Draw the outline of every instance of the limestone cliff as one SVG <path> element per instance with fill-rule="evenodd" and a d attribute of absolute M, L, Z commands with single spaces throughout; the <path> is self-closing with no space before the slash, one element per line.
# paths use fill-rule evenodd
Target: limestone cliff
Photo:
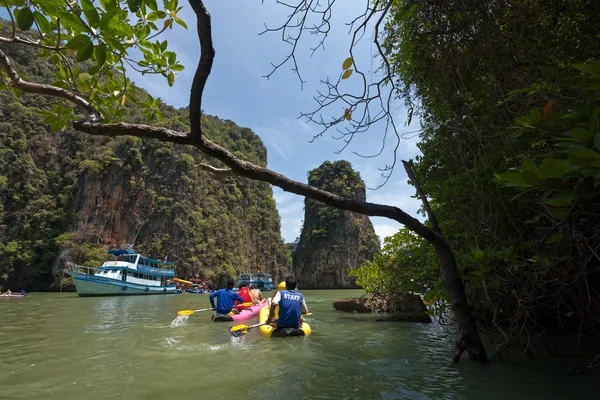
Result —
<path fill-rule="evenodd" d="M 44 122 L 44 114 L 54 100 L 33 94 L 16 97 L 11 90 L 0 90 L 0 261 L 0 287 L 31 290 L 49 290 L 62 259 L 93 267 L 103 261 L 107 248 L 135 242 L 135 250 L 150 257 L 170 259 L 176 263 L 178 277 L 189 278 L 197 274 L 204 278 L 221 279 L 242 272 L 260 271 L 283 276 L 289 264 L 289 251 L 281 238 L 279 217 L 269 184 L 236 177 L 217 179 L 197 167 L 202 162 L 216 164 L 194 148 L 131 137 L 107 138 L 90 136 L 69 130 L 54 133 Z M 259 137 L 249 129 L 240 127 L 231 121 L 203 115 L 203 131 L 206 136 L 247 160 L 266 167 L 267 151 Z M 34 50 L 0 43 L 0 48 L 14 60 L 18 70 L 32 80 L 52 81 L 52 72 L 46 60 L 35 56 Z M 189 112 L 185 109 L 177 109 L 158 102 L 165 119 L 151 123 L 182 131 L 188 130 Z M 147 124 L 147 116 L 133 99 L 133 94 L 127 97 L 125 121 Z M 143 99 L 148 95 L 142 91 L 136 95 Z"/>
<path fill-rule="evenodd" d="M 293 269 L 299 281 L 299 286 L 303 289 L 328 289 L 357 288 L 354 278 L 348 277 L 348 273 L 352 268 L 357 268 L 366 260 L 371 260 L 374 254 L 379 251 L 379 241 L 375 233 L 371 222 L 367 216 L 329 207 L 313 200 L 306 198 L 304 224 L 298 245 L 294 256 Z M 348 161 L 337 161 L 333 163 L 327 161 L 318 168 L 309 172 L 309 184 L 340 195 L 362 201 L 366 201 L 366 193 L 364 183 Z"/>

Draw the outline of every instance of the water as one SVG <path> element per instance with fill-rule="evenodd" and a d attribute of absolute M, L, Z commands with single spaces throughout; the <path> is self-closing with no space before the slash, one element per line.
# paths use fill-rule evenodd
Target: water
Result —
<path fill-rule="evenodd" d="M 181 396 L 208 399 L 484 399 L 598 399 L 600 388 L 597 377 L 567 375 L 573 364 L 554 360 L 512 360 L 481 365 L 464 360 L 456 365 L 449 361 L 455 331 L 437 324 L 376 323 L 373 315 L 359 315 L 334 312 L 331 304 L 333 300 L 358 295 L 359 291 L 303 291 L 313 315 L 307 318 L 314 332 L 306 338 L 262 338 L 255 328 L 241 338 L 232 340 L 227 329 L 234 323 L 210 323 L 210 311 L 175 320 L 177 310 L 209 307 L 208 296 L 196 294 L 136 297 L 79 298 L 74 294 L 33 294 L 23 299 L 0 300 L 0 400 L 33 399 L 107 399 L 119 397 L 126 399 L 173 399 Z M 258 323 L 253 318 L 248 324 Z"/>

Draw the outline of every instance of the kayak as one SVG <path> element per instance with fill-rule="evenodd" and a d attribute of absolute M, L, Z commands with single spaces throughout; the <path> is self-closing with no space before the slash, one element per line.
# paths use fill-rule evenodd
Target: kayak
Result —
<path fill-rule="evenodd" d="M 226 322 L 231 321 L 235 321 L 246 320 L 251 318 L 257 315 L 268 303 L 265 301 L 253 306 L 242 308 L 238 314 L 230 313 L 226 315 L 216 314 L 212 317 L 214 321 L 224 321 Z"/>
<path fill-rule="evenodd" d="M 18 294 L 13 294 L 7 295 L 5 294 L 1 294 L 0 297 L 0 299 L 5 298 L 21 298 L 26 297 L 26 295 Z"/>
<path fill-rule="evenodd" d="M 260 335 L 267 337 L 277 337 L 300 336 L 307 336 L 311 334 L 311 327 L 307 322 L 303 322 L 299 328 L 280 328 L 278 329 L 272 325 L 263 325 L 259 327 Z M 266 307 L 259 311 L 259 323 L 265 323 L 269 315 L 269 307 Z M 275 312 L 274 319 L 278 319 L 278 312 L 279 308 L 277 305 Z"/>

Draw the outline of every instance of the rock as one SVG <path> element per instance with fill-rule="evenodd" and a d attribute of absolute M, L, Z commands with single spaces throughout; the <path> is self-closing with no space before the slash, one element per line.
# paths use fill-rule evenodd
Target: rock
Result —
<path fill-rule="evenodd" d="M 361 313 L 369 313 L 373 311 L 367 307 L 363 298 L 349 298 L 333 302 L 333 306 L 335 310 L 344 312 Z"/>
<path fill-rule="evenodd" d="M 392 315 L 376 319 L 376 321 L 382 321 L 387 322 L 391 321 L 412 322 L 422 322 L 427 323 L 431 322 L 431 318 L 427 313 L 427 308 L 424 304 L 420 296 L 413 294 L 406 293 L 397 295 L 378 294 L 368 297 L 348 298 L 334 302 L 333 306 L 335 310 L 344 312 L 363 313 L 377 312 L 386 313 L 394 313 Z"/>
<path fill-rule="evenodd" d="M 371 260 L 379 250 L 379 242 L 371 222 L 367 216 L 333 208 L 307 198 L 305 202 L 304 224 L 293 259 L 293 269 L 302 289 L 339 289 L 358 288 L 354 279 L 348 276 L 349 271 L 359 267 L 367 260 Z M 360 201 L 366 201 L 365 185 L 359 174 L 353 170 L 349 162 L 341 160 L 333 163 L 327 161 L 317 168 L 309 172 L 309 184 L 342 196 Z"/>

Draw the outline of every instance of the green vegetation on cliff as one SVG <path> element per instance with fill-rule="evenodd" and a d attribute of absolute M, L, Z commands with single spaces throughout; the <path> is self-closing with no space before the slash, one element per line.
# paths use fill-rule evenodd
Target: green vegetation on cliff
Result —
<path fill-rule="evenodd" d="M 178 276 L 188 277 L 198 274 L 202 277 L 214 279 L 224 275 L 235 276 L 238 271 L 260 271 L 282 276 L 288 264 L 289 253 L 280 236 L 280 221 L 269 184 L 234 177 L 216 178 L 198 167 L 207 158 L 195 148 L 131 137 L 108 138 L 94 137 L 73 131 L 53 132 L 44 121 L 44 112 L 52 106 L 53 100 L 35 94 L 18 98 L 10 91 L 2 90 L 0 94 L 0 258 L 0 286 L 43 290 L 51 287 L 59 257 L 93 267 L 103 260 L 105 247 L 135 242 L 136 250 L 150 256 L 168 259 L 176 263 Z M 256 164 L 265 166 L 267 162 L 266 148 L 252 131 L 216 117 L 203 116 L 203 128 L 206 136 Z M 31 48 L 5 45 L 0 46 L 18 64 L 18 68 L 32 81 L 51 81 L 52 68 L 45 59 L 37 58 Z M 175 109 L 156 101 L 157 109 L 166 117 L 158 125 L 181 130 L 189 125 L 188 111 Z M 125 121 L 141 123 L 147 120 L 142 107 L 127 102 Z"/>
<path fill-rule="evenodd" d="M 294 254 L 293 270 L 299 277 L 303 288 L 345 288 L 356 287 L 354 279 L 347 276 L 350 270 L 357 267 L 366 260 L 371 260 L 379 250 L 379 241 L 368 217 L 327 206 L 319 202 L 306 198 L 305 203 L 305 212 L 304 223 L 297 248 Z M 365 185 L 358 172 L 355 172 L 349 162 L 341 160 L 333 162 L 326 161 L 320 167 L 308 172 L 309 185 L 349 198 L 361 201 L 366 201 Z"/>

